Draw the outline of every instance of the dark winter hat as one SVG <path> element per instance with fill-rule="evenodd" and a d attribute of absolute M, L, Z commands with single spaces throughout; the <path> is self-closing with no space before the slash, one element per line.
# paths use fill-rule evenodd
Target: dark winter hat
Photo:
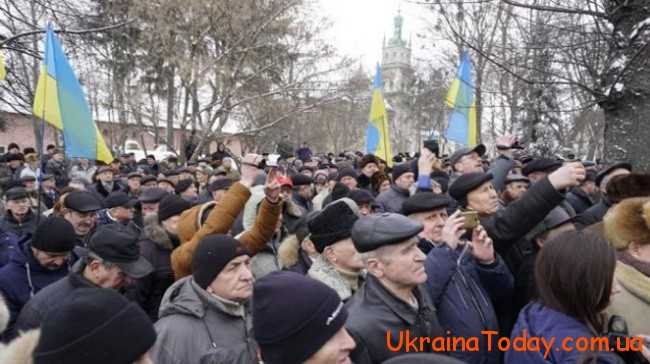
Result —
<path fill-rule="evenodd" d="M 337 182 L 340 182 L 342 178 L 347 177 L 357 178 L 357 173 L 353 169 L 349 167 L 345 167 L 345 168 L 340 169 L 338 173 L 336 178 Z"/>
<path fill-rule="evenodd" d="M 127 179 L 137 178 L 141 178 L 143 177 L 142 173 L 138 172 L 132 172 L 127 175 Z"/>
<path fill-rule="evenodd" d="M 13 142 L 8 145 L 7 150 L 16 149 L 20 149 L 17 143 L 13 143 Z"/>
<path fill-rule="evenodd" d="M 276 271 L 261 278 L 255 283 L 253 293 L 253 330 L 255 334 L 255 339 L 259 344 L 263 361 L 269 364 L 299 364 L 304 362 L 313 355 L 344 326 L 348 313 L 338 295 L 333 289 L 318 281 L 293 272 L 283 271 Z M 292 297 L 293 301 L 291 305 L 282 304 L 287 297 Z"/>
<path fill-rule="evenodd" d="M 180 215 L 184 211 L 192 207 L 191 203 L 178 196 L 174 195 L 168 195 L 160 201 L 158 213 L 158 218 L 160 222 L 164 221 L 173 216 Z"/>
<path fill-rule="evenodd" d="M 419 234 L 424 228 L 422 224 L 416 221 L 399 214 L 393 213 L 384 213 L 366 216 L 361 218 L 356 221 L 353 227 L 351 236 L 357 251 L 361 253 L 371 251 L 386 245 L 398 244 Z"/>
<path fill-rule="evenodd" d="M 158 187 L 151 187 L 143 190 L 142 194 L 138 197 L 140 202 L 149 203 L 154 203 L 159 202 L 165 197 L 170 194 L 168 192 Z"/>
<path fill-rule="evenodd" d="M 411 163 L 405 163 L 394 166 L 391 173 L 392 177 L 392 182 L 394 183 L 398 178 L 404 174 L 409 172 L 413 173 L 414 172 L 411 167 Z"/>
<path fill-rule="evenodd" d="M 300 186 L 309 185 L 313 183 L 313 179 L 311 177 L 301 174 L 297 174 L 291 177 L 292 181 L 294 187 Z"/>
<path fill-rule="evenodd" d="M 16 186 L 14 187 L 10 187 L 5 193 L 5 199 L 8 201 L 24 199 L 28 197 L 28 195 L 27 191 L 24 187 L 20 186 Z"/>
<path fill-rule="evenodd" d="M 46 316 L 41 327 L 41 335 L 33 354 L 34 364 L 82 363 L 105 364 L 130 364 L 135 362 L 153 346 L 156 340 L 156 333 L 149 317 L 136 303 L 131 302 L 112 289 L 96 288 L 80 288 L 74 290 L 61 306 Z"/>
<path fill-rule="evenodd" d="M 31 182 L 35 182 L 36 181 L 36 177 L 33 175 L 25 175 L 21 177 L 20 180 L 21 183 Z"/>
<path fill-rule="evenodd" d="M 228 235 L 218 234 L 205 236 L 199 243 L 192 257 L 192 275 L 194 280 L 201 288 L 206 289 L 230 261 L 239 256 L 246 255 L 250 255 L 247 249 L 236 239 Z"/>
<path fill-rule="evenodd" d="M 650 174 L 630 173 L 630 174 L 614 176 L 607 185 L 606 190 L 606 195 L 607 199 L 610 203 L 615 204 L 625 199 L 636 197 L 645 197 L 650 196 Z"/>
<path fill-rule="evenodd" d="M 402 206 L 402 214 L 406 216 L 416 213 L 424 212 L 428 212 L 439 209 L 449 207 L 450 201 L 448 197 L 444 195 L 435 194 L 431 192 L 418 192 L 405 201 Z"/>
<path fill-rule="evenodd" d="M 349 188 L 343 184 L 339 182 L 337 182 L 334 187 L 331 194 L 332 201 L 335 201 L 348 196 L 350 192 Z"/>
<path fill-rule="evenodd" d="M 458 162 L 459 162 L 461 158 L 474 152 L 476 152 L 480 158 L 485 154 L 486 148 L 483 144 L 479 144 L 472 148 L 463 148 L 455 151 L 449 158 L 450 165 L 453 166 Z"/>
<path fill-rule="evenodd" d="M 616 163 L 611 165 L 599 173 L 598 174 L 595 180 L 596 185 L 600 186 L 601 183 L 606 176 L 612 172 L 618 169 L 624 169 L 629 171 L 632 172 L 632 166 L 630 163 L 622 162 L 620 163 Z"/>
<path fill-rule="evenodd" d="M 13 154 L 13 153 L 7 155 L 5 160 L 6 162 L 17 161 L 23 161 L 23 155 L 20 153 Z"/>
<path fill-rule="evenodd" d="M 99 227 L 93 235 L 88 244 L 88 249 L 79 247 L 75 249 L 78 254 L 85 257 L 91 252 L 108 262 L 116 264 L 127 276 L 137 279 L 147 276 L 153 269 L 151 265 L 145 258 L 141 256 L 138 243 L 139 237 L 137 233 L 128 227 L 121 224 L 107 224 Z"/>
<path fill-rule="evenodd" d="M 510 174 L 506 176 L 505 184 L 506 186 L 511 183 L 517 182 L 521 182 L 530 183 L 530 180 L 526 177 L 522 175 L 516 174 Z"/>
<path fill-rule="evenodd" d="M 451 357 L 440 354 L 430 353 L 414 353 L 410 354 L 406 354 L 397 356 L 389 360 L 383 362 L 383 364 L 464 364 L 465 362 L 459 360 Z"/>
<path fill-rule="evenodd" d="M 355 202 L 348 198 L 343 198 L 329 204 L 317 215 L 308 222 L 309 230 L 311 234 L 311 239 L 316 249 L 320 254 L 328 246 L 351 236 L 352 227 L 360 215 L 358 208 Z"/>
<path fill-rule="evenodd" d="M 367 165 L 372 163 L 379 167 L 379 161 L 377 157 L 375 155 L 371 154 L 367 154 L 360 159 L 359 165 L 359 169 L 362 169 Z"/>
<path fill-rule="evenodd" d="M 194 182 L 190 179 L 184 179 L 179 181 L 175 187 L 175 192 L 176 194 L 180 194 L 186 191 L 192 186 Z"/>
<path fill-rule="evenodd" d="M 215 180 L 207 186 L 207 190 L 212 193 L 213 192 L 220 190 L 225 190 L 229 189 L 232 185 L 232 180 L 227 178 L 216 180 Z"/>
<path fill-rule="evenodd" d="M 357 205 L 366 204 L 370 204 L 375 202 L 375 200 L 372 194 L 368 191 L 364 189 L 358 189 L 349 192 L 347 197 L 354 201 Z"/>
<path fill-rule="evenodd" d="M 449 195 L 461 204 L 461 206 L 465 206 L 467 202 L 466 200 L 467 196 L 470 192 L 479 187 L 486 182 L 492 180 L 493 177 L 491 173 L 478 172 L 474 172 L 461 175 L 449 188 Z"/>
<path fill-rule="evenodd" d="M 62 253 L 72 251 L 75 246 L 77 237 L 73 226 L 68 221 L 61 217 L 52 216 L 40 222 L 35 231 L 31 241 L 31 246 L 42 251 L 54 253 Z"/>
<path fill-rule="evenodd" d="M 135 199 L 133 199 L 124 192 L 120 191 L 116 191 L 109 194 L 104 201 L 105 208 L 110 209 L 116 207 L 122 207 L 131 208 L 135 206 L 139 202 Z"/>
<path fill-rule="evenodd" d="M 151 182 L 156 182 L 157 184 L 157 179 L 155 176 L 151 175 L 145 175 L 141 180 L 141 184 L 144 185 L 145 185 Z"/>
<path fill-rule="evenodd" d="M 92 212 L 100 210 L 104 208 L 102 203 L 93 193 L 85 191 L 71 191 L 65 198 L 64 203 L 65 207 L 78 212 Z"/>
<path fill-rule="evenodd" d="M 522 173 L 526 176 L 532 173 L 537 172 L 543 172 L 550 173 L 556 170 L 562 166 L 562 162 L 554 159 L 546 158 L 540 159 L 534 159 L 528 162 L 523 169 Z"/>

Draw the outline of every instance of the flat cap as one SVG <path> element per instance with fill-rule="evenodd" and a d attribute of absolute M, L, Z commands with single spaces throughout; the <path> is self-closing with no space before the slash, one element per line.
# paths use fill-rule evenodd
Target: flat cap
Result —
<path fill-rule="evenodd" d="M 28 195 L 27 191 L 24 187 L 16 186 L 8 189 L 5 193 L 5 199 L 8 201 L 23 199 L 28 197 Z"/>
<path fill-rule="evenodd" d="M 65 207 L 78 212 L 91 212 L 100 210 L 104 208 L 102 202 L 93 193 L 85 191 L 71 191 L 65 198 L 64 203 Z"/>
<path fill-rule="evenodd" d="M 429 192 L 418 192 L 405 201 L 402 206 L 402 214 L 406 216 L 416 213 L 427 212 L 448 207 L 450 203 L 450 199 L 446 195 L 436 194 Z"/>
<path fill-rule="evenodd" d="M 479 144 L 472 148 L 464 148 L 457 150 L 453 153 L 449 159 L 450 165 L 453 165 L 452 166 L 458 162 L 461 158 L 473 152 L 475 152 L 481 157 L 485 154 L 486 150 L 486 148 L 483 144 Z"/>
<path fill-rule="evenodd" d="M 625 169 L 631 172 L 632 172 L 632 166 L 630 163 L 624 162 L 619 162 L 621 163 L 617 163 L 610 165 L 610 166 L 599 173 L 598 174 L 595 180 L 596 185 L 600 186 L 600 185 L 602 181 L 606 176 L 612 172 L 617 169 Z"/>
<path fill-rule="evenodd" d="M 449 189 L 449 193 L 451 197 L 460 202 L 466 199 L 466 195 L 486 182 L 492 180 L 493 177 L 491 173 L 479 172 L 474 172 L 461 175 L 457 180 L 453 182 Z"/>
<path fill-rule="evenodd" d="M 152 187 L 144 189 L 139 198 L 139 202 L 149 203 L 153 203 L 158 202 L 164 197 L 168 194 L 166 191 L 158 187 Z"/>
<path fill-rule="evenodd" d="M 147 175 L 143 177 L 141 181 L 141 184 L 144 185 L 151 182 L 156 182 L 157 184 L 157 180 L 156 176 L 151 175 Z"/>
<path fill-rule="evenodd" d="M 127 179 L 136 178 L 141 178 L 143 177 L 142 173 L 138 172 L 132 172 L 127 175 Z"/>
<path fill-rule="evenodd" d="M 129 196 L 124 192 L 120 191 L 115 191 L 117 192 L 113 192 L 106 197 L 104 201 L 104 206 L 108 209 L 116 207 L 128 207 L 126 208 L 134 207 L 138 201 L 134 199 Z"/>
<path fill-rule="evenodd" d="M 562 162 L 554 159 L 546 158 L 542 158 L 540 159 L 534 159 L 528 162 L 523 169 L 522 173 L 526 176 L 532 173 L 537 172 L 545 172 L 550 173 L 554 171 L 562 166 Z"/>
<path fill-rule="evenodd" d="M 359 218 L 353 226 L 351 236 L 357 251 L 362 253 L 374 250 L 383 246 L 397 244 L 413 237 L 420 233 L 423 229 L 423 224 L 396 213 L 383 213 L 366 216 Z"/>

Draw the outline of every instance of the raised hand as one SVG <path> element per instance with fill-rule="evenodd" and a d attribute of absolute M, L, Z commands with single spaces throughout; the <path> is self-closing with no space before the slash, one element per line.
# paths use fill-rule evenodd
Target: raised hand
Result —
<path fill-rule="evenodd" d="M 460 215 L 460 210 L 458 210 L 447 219 L 441 233 L 442 235 L 442 240 L 454 251 L 458 246 L 463 244 L 461 237 L 466 231 L 462 228 L 465 221 L 464 217 Z"/>
<path fill-rule="evenodd" d="M 491 240 L 484 228 L 479 224 L 474 230 L 473 228 L 471 245 L 472 247 L 471 253 L 480 263 L 485 264 L 492 264 L 495 260 L 495 256 L 492 238 Z"/>
<path fill-rule="evenodd" d="M 266 197 L 270 202 L 275 203 L 279 202 L 281 199 L 281 185 L 277 178 L 278 173 L 276 168 L 271 168 L 267 176 L 265 186 L 265 193 Z"/>
<path fill-rule="evenodd" d="M 586 170 L 582 163 L 578 162 L 572 162 L 566 164 L 548 176 L 549 180 L 556 190 L 561 190 L 572 187 L 579 186 L 585 178 L 586 174 Z"/>

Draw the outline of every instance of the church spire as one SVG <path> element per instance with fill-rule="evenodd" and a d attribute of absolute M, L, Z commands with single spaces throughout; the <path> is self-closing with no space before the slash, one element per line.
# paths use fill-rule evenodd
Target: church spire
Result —
<path fill-rule="evenodd" d="M 401 14 L 401 5 L 399 6 L 397 14 L 394 18 L 394 22 L 393 37 L 389 40 L 389 45 L 395 47 L 404 47 L 406 44 L 402 38 L 403 18 Z"/>

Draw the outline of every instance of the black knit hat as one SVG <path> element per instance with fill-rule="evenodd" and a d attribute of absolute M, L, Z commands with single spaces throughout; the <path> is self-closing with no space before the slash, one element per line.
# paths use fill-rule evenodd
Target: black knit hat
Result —
<path fill-rule="evenodd" d="M 300 186 L 309 185 L 313 183 L 313 179 L 311 177 L 301 174 L 297 174 L 291 177 L 291 179 L 294 187 Z"/>
<path fill-rule="evenodd" d="M 35 364 L 83 363 L 104 364 L 130 364 L 135 362 L 153 346 L 156 340 L 156 333 L 149 317 L 136 303 L 131 302 L 112 289 L 98 288 L 80 288 L 74 290 L 65 300 L 62 305 L 48 314 L 42 324 L 40 338 L 33 354 Z"/>
<path fill-rule="evenodd" d="M 413 172 L 412 168 L 410 163 L 405 163 L 394 166 L 391 173 L 393 183 L 402 175 L 409 172 Z"/>
<path fill-rule="evenodd" d="M 347 196 L 348 197 L 352 200 L 358 205 L 365 204 L 370 204 L 374 202 L 375 200 L 372 194 L 368 191 L 364 189 L 358 189 L 356 190 L 350 191 Z"/>
<path fill-rule="evenodd" d="M 348 315 L 347 310 L 334 290 L 321 282 L 293 272 L 283 271 L 279 271 L 268 274 L 256 281 L 253 291 L 253 329 L 257 343 L 259 344 L 263 361 L 268 364 L 301 364 L 313 355 L 343 327 Z M 292 297 L 292 305 L 285 304 L 287 297 Z"/>
<path fill-rule="evenodd" d="M 333 202 L 334 201 L 335 201 L 345 197 L 347 197 L 350 192 L 349 188 L 343 184 L 339 182 L 337 182 L 332 190 L 331 197 Z"/>
<path fill-rule="evenodd" d="M 250 254 L 240 242 L 229 235 L 216 234 L 204 237 L 199 243 L 192 257 L 192 275 L 194 280 L 201 288 L 206 289 L 210 284 L 219 274 L 224 267 L 233 259 L 239 256 Z"/>
<path fill-rule="evenodd" d="M 379 166 L 379 161 L 377 157 L 375 155 L 371 154 L 366 154 L 361 159 L 359 163 L 359 169 L 362 169 L 368 164 L 374 163 L 377 166 Z"/>
<path fill-rule="evenodd" d="M 180 194 L 184 192 L 190 188 L 193 184 L 194 182 L 190 179 L 183 179 L 178 182 L 175 187 L 175 192 L 176 194 Z"/>
<path fill-rule="evenodd" d="M 76 239 L 76 234 L 73 226 L 68 221 L 61 217 L 52 216 L 45 219 L 40 222 L 35 231 L 31 241 L 31 246 L 42 251 L 54 253 L 62 253 L 71 251 L 75 247 Z"/>
<path fill-rule="evenodd" d="M 180 215 L 184 211 L 191 208 L 191 203 L 185 200 L 178 196 L 174 195 L 168 195 L 161 200 L 159 205 L 158 214 L 158 218 L 160 222 L 161 222 L 175 215 Z"/>
<path fill-rule="evenodd" d="M 357 174 L 353 169 L 349 167 L 346 167 L 339 170 L 337 176 L 336 181 L 340 182 L 342 178 L 347 177 L 357 178 Z"/>
<path fill-rule="evenodd" d="M 320 254 L 328 246 L 346 238 L 350 237 L 352 228 L 359 216 L 358 208 L 354 201 L 348 198 L 343 198 L 329 204 L 317 215 L 308 222 L 309 230 L 311 234 L 311 240 L 314 244 L 316 249 Z"/>

